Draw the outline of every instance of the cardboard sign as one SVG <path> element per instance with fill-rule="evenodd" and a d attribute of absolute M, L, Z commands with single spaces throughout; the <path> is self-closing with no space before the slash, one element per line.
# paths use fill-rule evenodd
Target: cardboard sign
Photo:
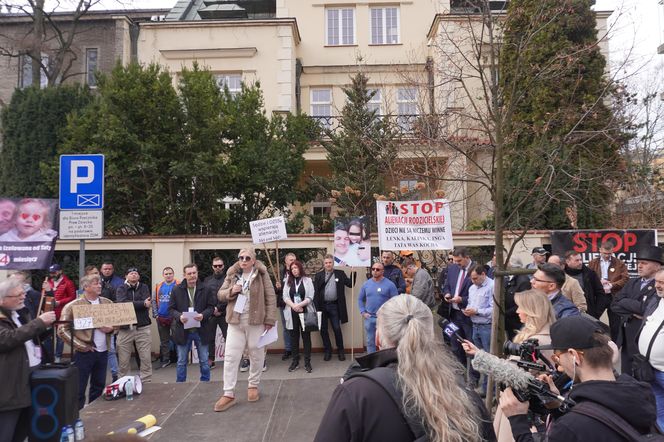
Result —
<path fill-rule="evenodd" d="M 98 304 L 76 305 L 72 307 L 74 319 L 74 329 L 79 330 L 84 329 L 97 328 L 107 326 L 116 326 L 136 324 L 137 322 L 135 311 L 132 303 L 114 303 L 112 304 Z"/>
<path fill-rule="evenodd" d="M 452 230 L 450 214 L 450 202 L 444 199 L 436 199 L 434 200 L 408 201 L 377 201 L 377 214 L 379 245 L 382 250 L 450 250 L 454 248 L 453 243 Z"/>
<path fill-rule="evenodd" d="M 280 216 L 266 219 L 251 221 L 250 226 L 253 244 L 259 244 L 287 239 L 286 227 L 284 218 Z"/>

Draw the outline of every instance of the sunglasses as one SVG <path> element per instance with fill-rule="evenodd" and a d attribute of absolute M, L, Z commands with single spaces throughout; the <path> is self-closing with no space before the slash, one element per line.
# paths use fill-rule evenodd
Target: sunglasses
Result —
<path fill-rule="evenodd" d="M 249 256 L 240 256 L 238 257 L 239 261 L 250 261 L 251 259 L 251 257 Z"/>
<path fill-rule="evenodd" d="M 225 266 L 222 264 L 220 265 L 212 265 L 213 268 L 222 268 Z"/>
<path fill-rule="evenodd" d="M 371 268 L 371 271 L 383 271 L 383 269 L 379 268 Z"/>

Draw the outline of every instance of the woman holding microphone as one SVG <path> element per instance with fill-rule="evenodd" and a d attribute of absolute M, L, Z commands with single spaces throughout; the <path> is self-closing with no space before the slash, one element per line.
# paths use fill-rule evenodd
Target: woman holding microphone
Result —
<path fill-rule="evenodd" d="M 237 374 L 244 347 L 248 347 L 250 362 L 247 399 L 250 403 L 259 400 L 258 387 L 265 357 L 264 349 L 256 347 L 260 336 L 276 324 L 276 299 L 275 292 L 266 267 L 262 262 L 256 260 L 255 251 L 250 248 L 243 248 L 238 255 L 238 261 L 230 267 L 225 280 L 218 293 L 218 300 L 228 303 L 226 317 L 228 325 L 223 377 L 224 383 L 224 393 L 214 406 L 214 411 L 221 412 L 225 411 L 236 403 L 234 391 L 237 380 Z"/>

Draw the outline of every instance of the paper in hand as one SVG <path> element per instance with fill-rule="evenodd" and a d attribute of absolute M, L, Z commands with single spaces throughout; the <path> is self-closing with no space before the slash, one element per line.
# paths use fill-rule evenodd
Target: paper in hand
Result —
<path fill-rule="evenodd" d="M 263 333 L 260 337 L 258 341 L 257 348 L 261 348 L 272 343 L 277 341 L 278 337 L 277 327 L 273 325 L 273 327 Z"/>

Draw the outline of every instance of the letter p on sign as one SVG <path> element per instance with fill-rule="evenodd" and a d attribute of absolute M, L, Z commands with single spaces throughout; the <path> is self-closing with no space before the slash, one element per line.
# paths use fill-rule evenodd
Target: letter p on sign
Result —
<path fill-rule="evenodd" d="M 77 193 L 78 184 L 91 184 L 94 180 L 94 165 L 92 161 L 88 160 L 73 160 L 71 163 L 70 188 L 70 193 Z"/>

